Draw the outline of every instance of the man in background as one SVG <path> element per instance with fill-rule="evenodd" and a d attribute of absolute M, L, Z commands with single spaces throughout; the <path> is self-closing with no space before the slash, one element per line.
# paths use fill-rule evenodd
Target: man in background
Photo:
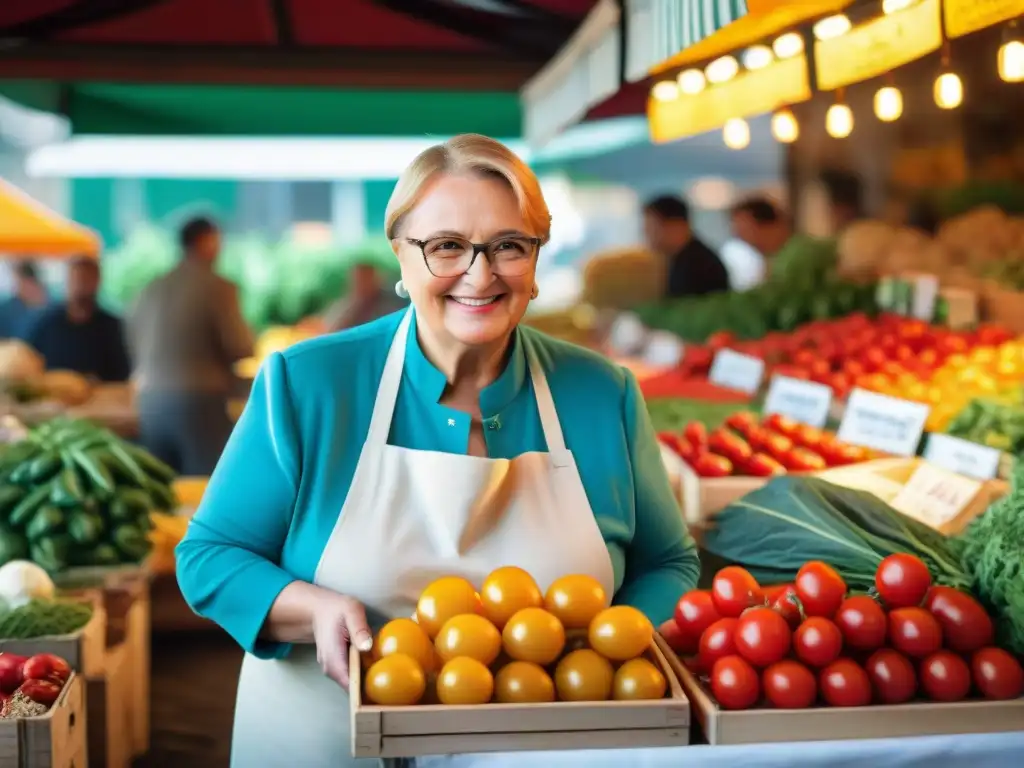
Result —
<path fill-rule="evenodd" d="M 130 377 L 130 365 L 121 320 L 99 306 L 98 297 L 101 276 L 99 263 L 95 258 L 81 257 L 70 262 L 67 274 L 66 300 L 47 308 L 32 321 L 26 339 L 45 359 L 47 370 L 71 370 L 103 382 L 124 382 Z"/>
<path fill-rule="evenodd" d="M 665 297 L 670 298 L 701 295 L 729 290 L 728 272 L 718 255 L 699 239 L 691 229 L 689 208 L 686 202 L 677 196 L 661 196 L 649 201 L 644 207 L 644 229 L 648 247 L 665 258 L 668 264 L 668 275 Z"/>
<path fill-rule="evenodd" d="M 373 321 L 378 318 L 396 311 L 406 306 L 407 302 L 396 295 L 391 287 L 384 284 L 379 270 L 374 263 L 367 261 L 355 262 L 350 272 L 346 295 L 328 308 L 324 315 L 324 322 L 327 332 L 334 332 Z"/>
<path fill-rule="evenodd" d="M 29 261 L 20 261 L 13 268 L 15 293 L 0 303 L 0 338 L 25 339 L 33 322 L 48 303 L 48 293 L 38 275 L 35 265 Z"/>
<path fill-rule="evenodd" d="M 836 260 L 835 241 L 818 239 L 794 232 L 787 216 L 767 197 L 755 196 L 746 199 L 734 206 L 731 212 L 731 222 L 734 235 L 756 249 L 767 261 L 770 279 L 777 282 L 793 281 L 809 275 L 815 277 L 826 274 L 834 268 Z"/>
<path fill-rule="evenodd" d="M 172 272 L 152 282 L 140 295 L 130 318 L 129 341 L 136 367 L 134 371 L 142 442 L 146 448 L 184 475 L 208 476 L 213 470 L 233 427 L 228 412 L 228 400 L 235 382 L 234 363 L 253 354 L 253 337 L 241 313 L 237 287 L 214 272 L 221 245 L 221 233 L 210 219 L 196 218 L 185 224 L 180 233 L 182 260 Z"/>

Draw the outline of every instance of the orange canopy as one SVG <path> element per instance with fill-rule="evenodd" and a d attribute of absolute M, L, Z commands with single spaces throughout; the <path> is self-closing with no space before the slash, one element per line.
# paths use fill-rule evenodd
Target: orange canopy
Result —
<path fill-rule="evenodd" d="M 101 246 L 100 239 L 93 231 L 67 220 L 39 203 L 14 186 L 0 179 L 0 254 L 28 256 L 39 258 L 55 257 L 98 256 Z"/>

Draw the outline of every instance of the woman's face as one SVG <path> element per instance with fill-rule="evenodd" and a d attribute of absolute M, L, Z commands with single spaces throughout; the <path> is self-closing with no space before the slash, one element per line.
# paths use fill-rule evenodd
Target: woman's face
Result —
<path fill-rule="evenodd" d="M 428 270 L 420 247 L 408 242 L 407 238 L 424 241 L 441 236 L 457 237 L 478 244 L 488 243 L 500 237 L 515 236 L 535 237 L 539 234 L 529 229 L 513 193 L 502 180 L 474 174 L 438 174 L 428 185 L 417 204 L 405 217 L 395 245 L 400 262 L 402 278 L 417 312 L 417 319 L 441 339 L 468 346 L 490 345 L 508 338 L 526 311 L 534 287 L 536 258 L 531 257 L 528 269 L 521 275 L 501 276 L 494 273 L 485 254 L 479 253 L 466 273 L 452 277 L 436 277 Z"/>

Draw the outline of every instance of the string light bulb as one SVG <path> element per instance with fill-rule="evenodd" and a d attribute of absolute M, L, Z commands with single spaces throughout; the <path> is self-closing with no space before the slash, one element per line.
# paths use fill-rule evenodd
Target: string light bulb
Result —
<path fill-rule="evenodd" d="M 774 57 L 771 48 L 763 45 L 757 45 L 746 50 L 743 55 L 743 65 L 748 70 L 754 71 L 766 68 L 772 63 Z"/>
<path fill-rule="evenodd" d="M 788 144 L 795 142 L 799 137 L 799 125 L 794 115 L 791 110 L 787 108 L 783 108 L 773 114 L 771 121 L 771 131 L 773 136 L 778 142 Z"/>
<path fill-rule="evenodd" d="M 960 106 L 963 101 L 963 84 L 961 78 L 955 72 L 947 71 L 938 76 L 934 84 L 934 97 L 936 105 L 942 109 L 951 110 Z"/>
<path fill-rule="evenodd" d="M 904 10 L 912 5 L 915 0 L 883 0 L 882 7 L 884 14 L 889 15 Z"/>
<path fill-rule="evenodd" d="M 826 131 L 831 137 L 839 139 L 848 137 L 852 132 L 854 125 L 854 120 L 852 111 L 849 106 L 842 102 L 838 102 L 830 106 L 826 114 Z"/>
<path fill-rule="evenodd" d="M 676 82 L 667 80 L 655 83 L 651 91 L 651 96 L 655 101 L 668 102 L 675 100 L 679 97 L 679 88 Z"/>
<path fill-rule="evenodd" d="M 843 14 L 837 14 L 822 19 L 815 24 L 813 28 L 814 35 L 817 40 L 822 41 L 833 39 L 841 36 L 847 33 L 851 29 L 852 25 L 848 17 Z"/>
<path fill-rule="evenodd" d="M 874 96 L 874 111 L 877 118 L 884 122 L 893 122 L 899 119 L 903 112 L 903 99 L 901 91 L 896 86 L 886 86 L 879 89 Z"/>
<path fill-rule="evenodd" d="M 789 32 L 780 36 L 773 42 L 772 47 L 776 57 L 781 60 L 791 58 L 801 54 L 804 50 L 804 41 L 802 36 L 796 32 Z"/>
<path fill-rule="evenodd" d="M 717 84 L 727 82 L 737 75 L 739 71 L 739 64 L 733 56 L 726 55 L 711 62 L 707 67 L 705 71 L 705 75 L 710 83 Z"/>
<path fill-rule="evenodd" d="M 1016 83 L 1024 81 L 1024 43 L 1019 40 L 1009 40 L 1002 45 L 998 52 L 998 73 L 1001 80 L 1008 83 Z"/>
<path fill-rule="evenodd" d="M 695 95 L 703 91 L 706 86 L 706 79 L 704 73 L 698 69 L 689 69 L 679 73 L 677 77 L 677 84 L 680 91 L 686 95 Z"/>
<path fill-rule="evenodd" d="M 723 127 L 723 140 L 725 144 L 729 149 L 738 150 L 743 150 L 749 146 L 751 138 L 750 127 L 746 120 L 739 118 L 734 118 L 727 120 Z"/>

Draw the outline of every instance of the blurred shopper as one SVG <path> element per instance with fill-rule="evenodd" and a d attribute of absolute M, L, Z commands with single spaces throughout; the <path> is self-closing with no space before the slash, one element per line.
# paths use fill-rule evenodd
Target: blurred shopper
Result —
<path fill-rule="evenodd" d="M 838 237 L 848 226 L 864 217 L 863 192 L 861 181 L 856 175 L 843 171 L 832 170 L 821 173 L 821 182 L 825 189 L 829 204 L 830 227 L 833 235 Z"/>
<path fill-rule="evenodd" d="M 691 230 L 689 208 L 685 201 L 675 196 L 662 196 L 649 201 L 644 208 L 644 229 L 648 246 L 668 260 L 668 277 L 666 285 L 666 298 L 700 295 L 729 290 L 728 272 L 718 255 L 699 239 Z"/>
<path fill-rule="evenodd" d="M 44 358 L 48 369 L 71 370 L 104 382 L 122 382 L 128 380 L 131 370 L 121 319 L 99 307 L 100 265 L 94 258 L 83 257 L 72 260 L 67 273 L 66 301 L 55 304 L 40 313 L 31 323 L 26 339 Z"/>
<path fill-rule="evenodd" d="M 766 259 L 770 278 L 774 281 L 785 282 L 822 275 L 832 270 L 837 262 L 834 240 L 823 240 L 794 232 L 787 215 L 765 196 L 755 196 L 746 199 L 734 206 L 731 212 L 731 222 L 734 235 L 754 248 Z"/>
<path fill-rule="evenodd" d="M 222 241 L 218 227 L 209 219 L 199 218 L 189 221 L 181 230 L 180 239 L 183 257 L 179 265 L 167 275 L 152 282 L 139 296 L 129 324 L 129 341 L 136 366 L 134 376 L 137 385 L 141 438 L 145 447 L 184 475 L 210 475 L 233 427 L 226 408 L 235 380 L 233 364 L 253 354 L 253 337 L 242 316 L 236 286 L 213 272 Z"/>
<path fill-rule="evenodd" d="M 334 332 L 370 322 L 405 307 L 408 302 L 398 297 L 391 286 L 385 284 L 376 265 L 367 261 L 355 263 L 350 271 L 346 295 L 330 306 L 323 317 L 327 332 Z"/>
<path fill-rule="evenodd" d="M 13 267 L 14 279 L 14 294 L 0 303 L 0 338 L 25 339 L 33 322 L 48 303 L 48 292 L 39 277 L 35 265 L 29 261 L 20 261 Z"/>

